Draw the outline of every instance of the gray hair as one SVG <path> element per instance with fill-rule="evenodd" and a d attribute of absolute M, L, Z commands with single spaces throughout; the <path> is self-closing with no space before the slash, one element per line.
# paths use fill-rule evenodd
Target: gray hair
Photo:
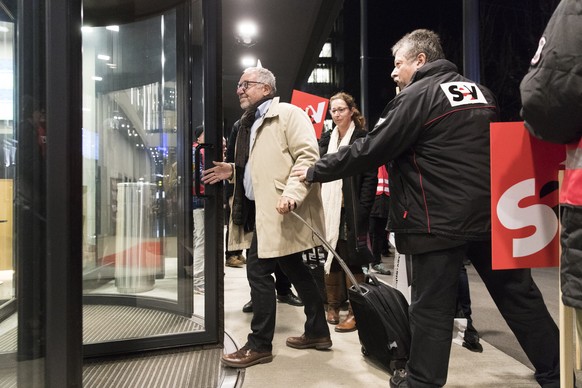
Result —
<path fill-rule="evenodd" d="M 243 74 L 253 73 L 257 75 L 257 81 L 265 84 L 269 86 L 271 90 L 269 97 L 275 96 L 277 90 L 276 85 L 276 79 L 273 73 L 269 70 L 265 68 L 259 67 L 250 67 L 243 70 Z"/>
<path fill-rule="evenodd" d="M 399 49 L 405 49 L 404 58 L 409 59 L 413 58 L 422 53 L 426 54 L 427 62 L 432 62 L 438 59 L 444 59 L 445 57 L 440 41 L 440 38 L 438 34 L 432 31 L 425 29 L 417 29 L 403 36 L 392 48 L 392 53 L 394 57 Z"/>

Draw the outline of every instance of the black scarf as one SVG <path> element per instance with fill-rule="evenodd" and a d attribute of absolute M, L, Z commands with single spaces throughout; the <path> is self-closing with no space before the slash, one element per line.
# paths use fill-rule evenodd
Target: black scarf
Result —
<path fill-rule="evenodd" d="M 235 164 L 236 176 L 232 209 L 232 220 L 235 225 L 244 225 L 248 217 L 248 198 L 246 198 L 244 190 L 244 169 L 249 156 L 250 138 L 250 130 L 255 120 L 256 106 L 255 107 L 245 111 L 241 117 L 239 129 L 237 134 L 237 138 L 234 158 Z"/>
<path fill-rule="evenodd" d="M 259 106 L 264 102 L 271 98 L 265 98 L 256 103 L 244 112 L 240 120 L 240 124 L 237 136 L 234 160 L 235 161 L 236 177 L 232 209 L 232 220 L 235 225 L 245 225 L 245 230 L 249 231 L 254 228 L 254 203 L 245 196 L 244 187 L 244 172 L 246 164 L 248 160 L 250 149 L 250 131 L 255 119 L 256 113 Z"/>

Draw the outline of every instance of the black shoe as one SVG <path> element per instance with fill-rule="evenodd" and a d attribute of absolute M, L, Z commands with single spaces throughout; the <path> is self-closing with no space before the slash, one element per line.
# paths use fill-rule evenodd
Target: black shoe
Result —
<path fill-rule="evenodd" d="M 470 322 L 465 331 L 462 346 L 473 352 L 477 352 L 479 353 L 483 352 L 483 348 L 479 341 L 479 335 L 477 331 Z"/>
<path fill-rule="evenodd" d="M 253 307 L 252 300 L 251 300 L 243 306 L 242 311 L 245 313 L 252 313 L 253 311 Z"/>
<path fill-rule="evenodd" d="M 390 379 L 389 381 L 390 385 L 390 388 L 408 388 L 407 380 L 406 376 L 408 375 L 404 369 L 398 369 L 394 371 L 393 375 Z"/>
<path fill-rule="evenodd" d="M 303 306 L 303 304 L 302 300 L 291 292 L 288 293 L 290 294 L 282 295 L 277 295 L 277 300 L 282 303 L 286 303 L 293 306 Z"/>
<path fill-rule="evenodd" d="M 478 341 L 476 342 L 463 341 L 462 346 L 473 352 L 481 353 L 483 352 L 483 348 L 481 344 Z"/>

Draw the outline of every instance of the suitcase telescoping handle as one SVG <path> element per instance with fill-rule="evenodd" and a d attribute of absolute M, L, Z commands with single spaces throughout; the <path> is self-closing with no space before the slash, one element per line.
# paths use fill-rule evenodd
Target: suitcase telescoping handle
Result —
<path fill-rule="evenodd" d="M 331 246 L 322 235 L 322 234 L 312 227 L 309 223 L 296 213 L 297 212 L 292 211 L 291 213 L 308 227 L 318 238 L 325 247 L 334 255 L 354 286 L 358 293 L 363 294 L 363 291 L 359 285 L 353 274 L 348 267 L 344 261 L 339 255 Z"/>

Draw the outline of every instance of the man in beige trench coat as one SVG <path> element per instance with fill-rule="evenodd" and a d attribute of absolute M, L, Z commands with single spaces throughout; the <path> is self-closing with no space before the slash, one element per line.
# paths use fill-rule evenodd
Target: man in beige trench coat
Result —
<path fill-rule="evenodd" d="M 291 281 L 305 305 L 306 320 L 303 334 L 297 337 L 288 337 L 286 345 L 298 349 L 313 348 L 320 350 L 330 348 L 332 343 L 325 317 L 323 302 L 311 274 L 302 261 L 302 252 L 320 244 L 309 228 L 288 213 L 293 210 L 318 230 L 324 231 L 324 222 L 319 184 L 309 185 L 289 176 L 294 167 L 310 167 L 319 159 L 318 146 L 312 123 L 306 113 L 298 107 L 282 102 L 276 96 L 276 83 L 274 75 L 265 68 L 248 68 L 243 72 L 236 90 L 241 106 L 244 112 L 236 142 L 235 163 L 214 162 L 214 167 L 204 171 L 203 183 L 214 184 L 225 179 L 231 180 L 235 186 L 231 214 L 228 246 L 230 250 L 250 248 L 247 259 L 247 275 L 250 287 L 254 313 L 247 343 L 236 352 L 224 355 L 221 361 L 227 366 L 241 368 L 272 361 L 272 340 L 274 335 L 276 308 L 275 286 L 272 275 L 277 261 Z"/>

